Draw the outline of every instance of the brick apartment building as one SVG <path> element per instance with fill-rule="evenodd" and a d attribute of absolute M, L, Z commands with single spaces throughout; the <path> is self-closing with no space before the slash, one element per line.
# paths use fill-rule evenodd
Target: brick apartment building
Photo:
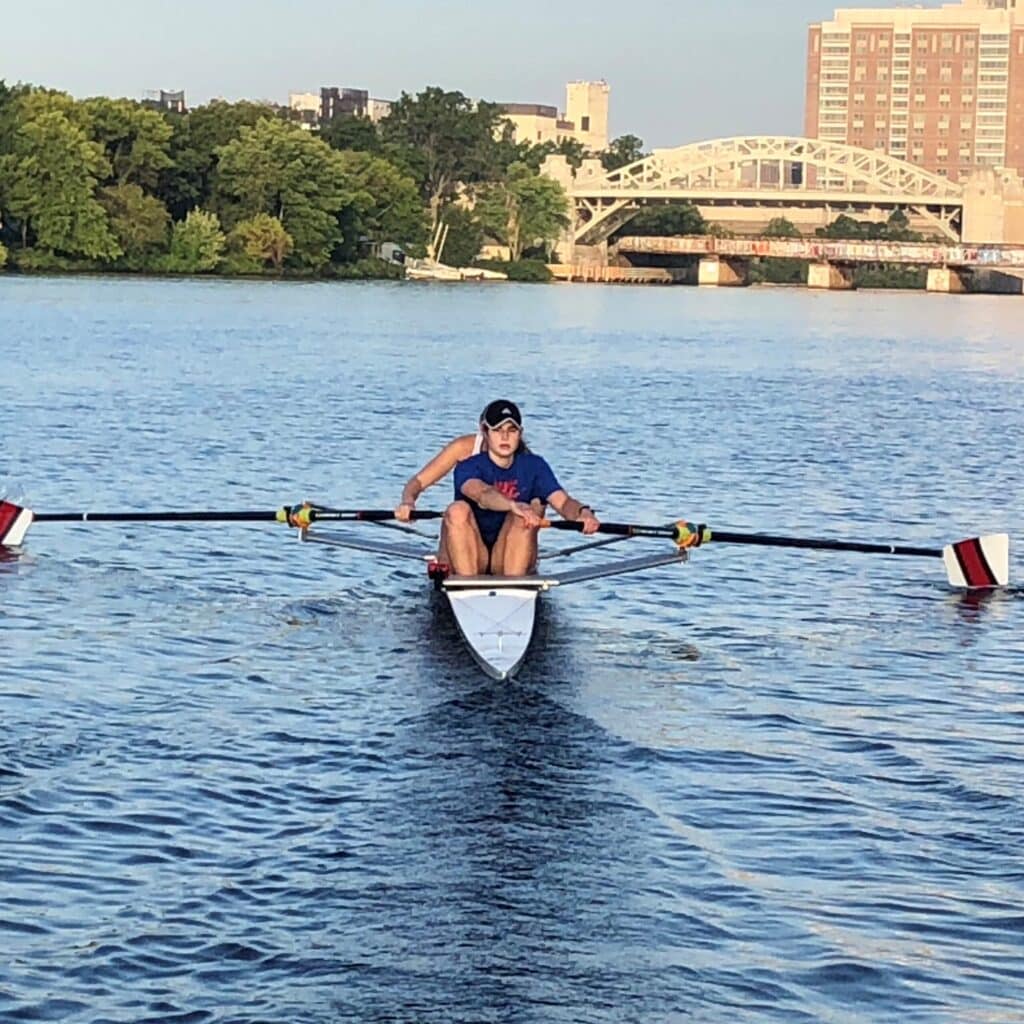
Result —
<path fill-rule="evenodd" d="M 978 167 L 1006 167 L 1024 175 L 1024 0 L 961 0 L 938 9 L 839 9 L 831 21 L 810 25 L 808 38 L 805 135 L 885 152 L 959 182 Z"/>

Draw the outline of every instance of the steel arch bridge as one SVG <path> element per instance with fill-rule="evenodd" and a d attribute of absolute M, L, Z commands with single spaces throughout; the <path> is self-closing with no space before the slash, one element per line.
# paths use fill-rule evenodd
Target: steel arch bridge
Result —
<path fill-rule="evenodd" d="M 685 201 L 701 207 L 757 207 L 770 209 L 825 208 L 835 214 L 902 209 L 921 218 L 950 239 L 959 241 L 964 197 L 962 187 L 945 178 L 888 155 L 843 144 L 792 136 L 746 136 L 714 140 L 655 151 L 644 159 L 608 173 L 594 170 L 595 164 L 585 164 L 569 187 L 575 210 L 573 241 L 580 244 L 598 244 L 628 222 L 643 206 Z"/>

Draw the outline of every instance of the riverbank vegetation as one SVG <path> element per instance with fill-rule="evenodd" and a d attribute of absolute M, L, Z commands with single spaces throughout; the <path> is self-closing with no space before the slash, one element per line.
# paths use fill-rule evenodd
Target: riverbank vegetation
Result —
<path fill-rule="evenodd" d="M 76 99 L 55 90 L 0 84 L 0 265 L 24 271 L 104 271 L 346 277 L 397 276 L 401 269 L 373 257 L 382 243 L 394 242 L 411 255 L 424 255 L 441 222 L 448 217 L 464 236 L 460 262 L 470 263 L 486 240 L 508 248 L 514 264 L 529 255 L 543 256 L 568 220 L 568 204 L 561 186 L 538 173 L 541 160 L 554 148 L 515 143 L 496 105 L 472 102 L 460 93 L 430 88 L 415 96 L 403 95 L 379 126 L 365 119 L 339 118 L 313 133 L 292 121 L 290 111 L 250 102 L 213 102 L 184 113 L 159 111 L 127 99 Z"/>

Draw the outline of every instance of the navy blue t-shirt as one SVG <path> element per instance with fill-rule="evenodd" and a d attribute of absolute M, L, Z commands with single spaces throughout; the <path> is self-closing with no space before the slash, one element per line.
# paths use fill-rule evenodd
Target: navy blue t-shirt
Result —
<path fill-rule="evenodd" d="M 498 465 L 484 452 L 457 463 L 454 473 L 455 499 L 469 501 L 461 492 L 462 486 L 469 480 L 477 479 L 491 486 L 513 501 L 528 503 L 537 498 L 546 502 L 550 495 L 562 489 L 549 465 L 539 456 L 529 452 L 517 453 L 508 469 Z M 489 546 L 493 545 L 507 516 L 507 512 L 482 509 L 474 502 L 470 502 L 484 542 Z"/>

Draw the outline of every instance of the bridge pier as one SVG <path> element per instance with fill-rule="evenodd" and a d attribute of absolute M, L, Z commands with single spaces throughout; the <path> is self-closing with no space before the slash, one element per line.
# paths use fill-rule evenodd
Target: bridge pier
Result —
<path fill-rule="evenodd" d="M 807 282 L 808 287 L 812 289 L 831 290 L 851 290 L 855 289 L 854 276 L 854 268 L 847 264 L 839 264 L 823 261 L 809 263 L 808 267 Z"/>
<path fill-rule="evenodd" d="M 712 255 L 700 259 L 698 271 L 698 284 L 702 286 L 725 287 L 745 286 L 749 284 L 749 260 Z"/>
<path fill-rule="evenodd" d="M 967 292 L 968 288 L 969 271 L 965 272 L 952 267 L 930 267 L 927 272 L 926 290 L 933 293 L 960 294 Z"/>

